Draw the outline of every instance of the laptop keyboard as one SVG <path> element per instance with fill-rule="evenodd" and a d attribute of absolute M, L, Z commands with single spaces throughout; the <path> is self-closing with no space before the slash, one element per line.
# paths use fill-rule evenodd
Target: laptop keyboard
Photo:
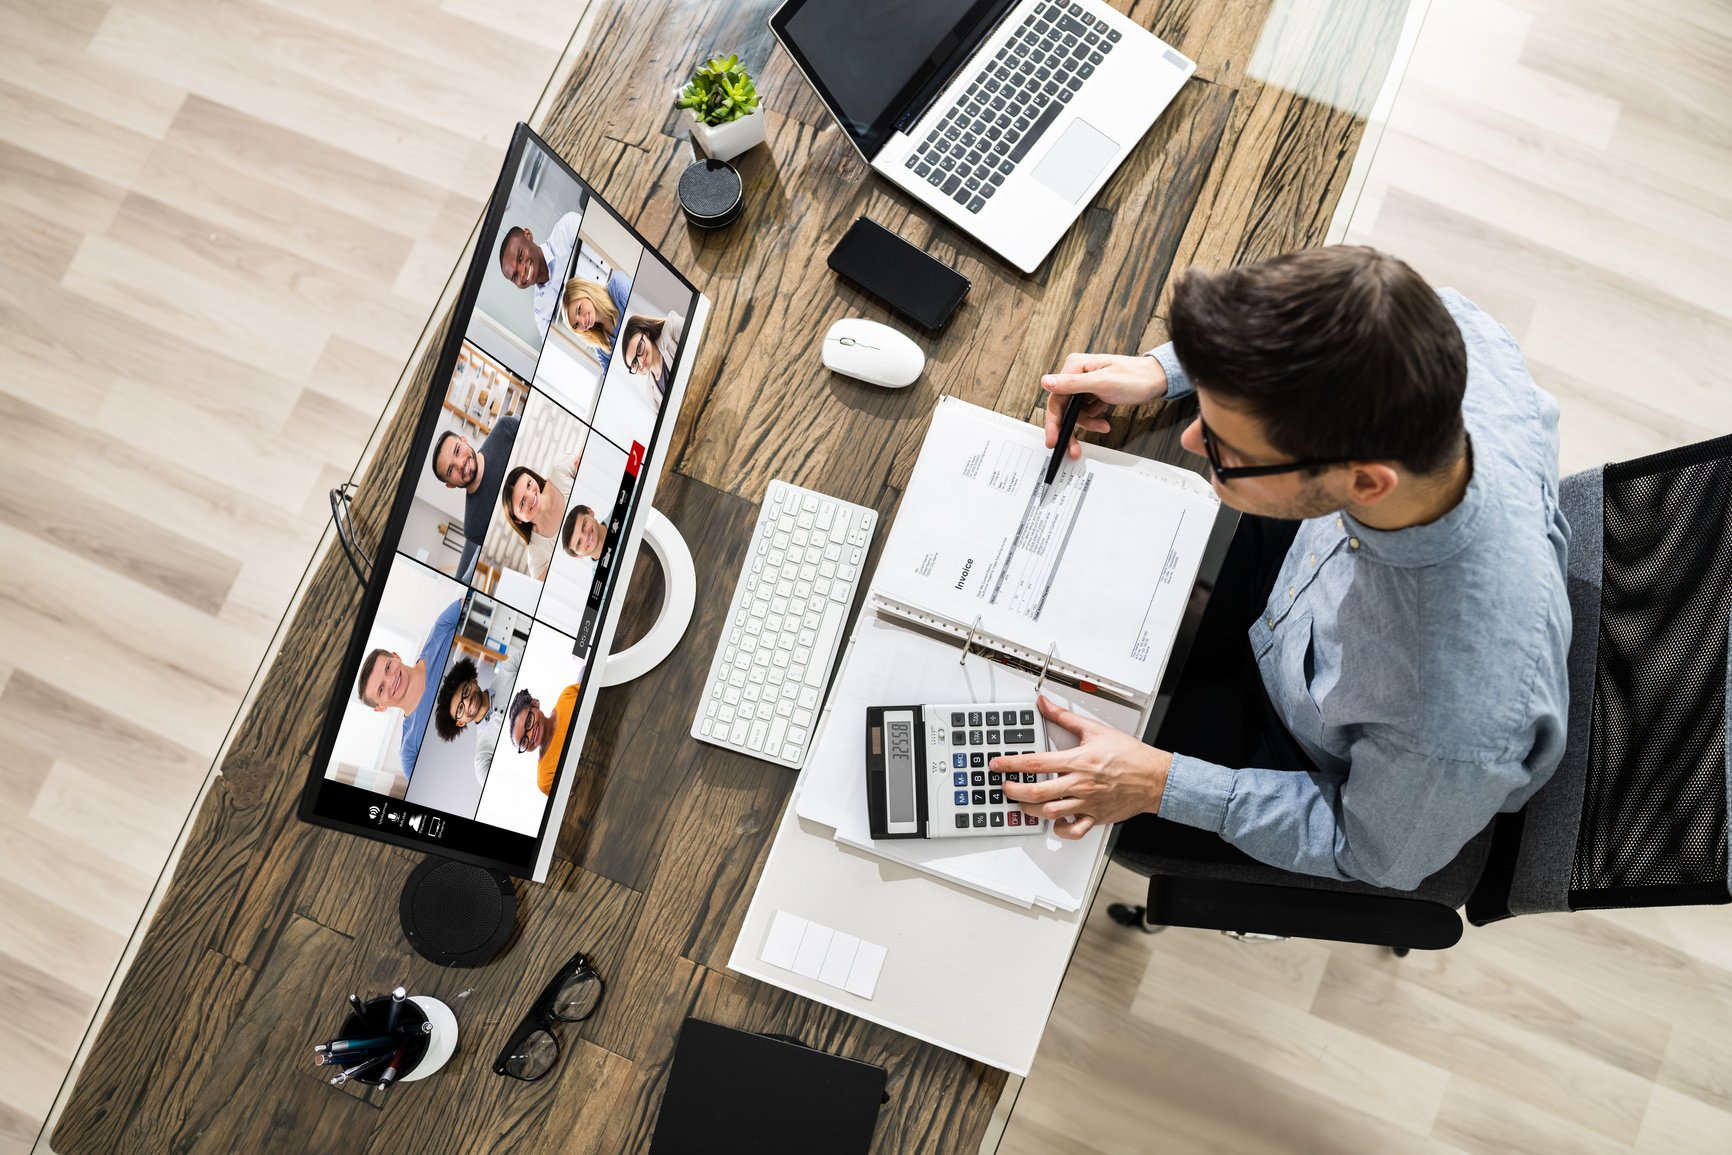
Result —
<path fill-rule="evenodd" d="M 906 166 L 969 212 L 978 214 L 1123 36 L 1078 4 L 1059 0 L 1047 0 L 1036 7 L 906 161 Z"/>

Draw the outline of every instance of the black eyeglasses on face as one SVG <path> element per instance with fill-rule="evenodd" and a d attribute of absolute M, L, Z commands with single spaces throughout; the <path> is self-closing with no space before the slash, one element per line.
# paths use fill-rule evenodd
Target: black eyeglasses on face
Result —
<path fill-rule="evenodd" d="M 526 1081 L 538 1080 L 552 1070 L 560 1056 L 560 1046 L 552 1031 L 556 1023 L 579 1023 L 592 1015 L 604 992 L 605 984 L 584 954 L 579 952 L 554 976 L 512 1034 L 493 1067 L 494 1073 Z"/>
<path fill-rule="evenodd" d="M 1345 464 L 1353 458 L 1307 459 L 1276 464 L 1243 466 L 1224 466 L 1220 463 L 1218 450 L 1206 421 L 1199 415 L 1197 419 L 1206 458 L 1215 477 L 1225 484 L 1233 479 L 1276 475 L 1316 467 Z"/>

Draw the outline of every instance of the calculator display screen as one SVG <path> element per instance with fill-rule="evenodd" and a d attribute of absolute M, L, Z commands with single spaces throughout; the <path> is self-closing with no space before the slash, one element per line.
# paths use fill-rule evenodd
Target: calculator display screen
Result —
<path fill-rule="evenodd" d="M 891 823 L 911 823 L 917 820 L 915 788 L 916 780 L 913 750 L 912 718 L 907 713 L 887 717 L 888 747 L 886 758 L 887 816 Z"/>

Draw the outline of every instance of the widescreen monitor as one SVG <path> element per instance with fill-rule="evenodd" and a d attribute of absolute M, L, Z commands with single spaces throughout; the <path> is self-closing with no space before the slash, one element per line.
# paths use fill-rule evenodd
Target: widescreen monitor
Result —
<path fill-rule="evenodd" d="M 708 310 L 708 301 L 525 125 L 518 126 L 494 191 L 378 551 L 301 802 L 300 817 L 311 822 L 530 878 L 545 879 L 621 604 Z"/>

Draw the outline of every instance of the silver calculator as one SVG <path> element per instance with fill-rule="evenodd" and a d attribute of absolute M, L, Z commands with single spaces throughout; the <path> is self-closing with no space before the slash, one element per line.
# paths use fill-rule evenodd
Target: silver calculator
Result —
<path fill-rule="evenodd" d="M 1048 750 L 1044 721 L 1032 701 L 990 704 L 940 704 L 868 707 L 866 714 L 866 775 L 870 831 L 873 839 L 999 836 L 1046 833 L 1048 822 L 1028 816 L 1003 794 L 1003 781 L 1033 781 L 1050 778 L 1052 774 L 1006 774 L 990 769 L 993 758 Z"/>

